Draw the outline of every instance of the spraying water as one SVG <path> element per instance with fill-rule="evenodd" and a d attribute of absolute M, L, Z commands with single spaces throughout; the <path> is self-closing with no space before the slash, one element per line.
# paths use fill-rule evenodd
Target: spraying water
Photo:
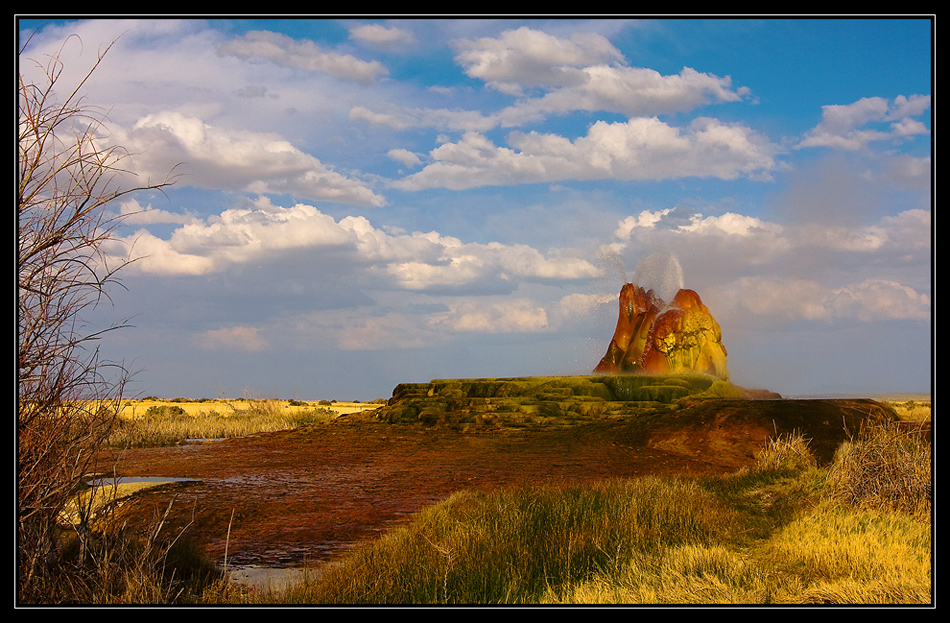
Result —
<path fill-rule="evenodd" d="M 621 259 L 615 251 L 609 248 L 603 248 L 600 253 L 600 260 L 611 269 L 617 272 L 617 275 L 620 279 L 621 286 L 627 283 L 627 276 L 625 268 Z"/>
<path fill-rule="evenodd" d="M 668 303 L 672 300 L 678 291 L 684 287 L 683 271 L 675 254 L 668 252 L 654 252 L 642 260 L 635 270 L 632 282 L 646 290 L 653 289 L 655 293 Z"/>

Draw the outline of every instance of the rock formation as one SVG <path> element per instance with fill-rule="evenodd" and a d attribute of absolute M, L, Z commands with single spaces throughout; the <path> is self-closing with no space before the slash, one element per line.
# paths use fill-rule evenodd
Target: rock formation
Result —
<path fill-rule="evenodd" d="M 706 374 L 728 380 L 726 361 L 727 352 L 721 340 L 721 329 L 696 292 L 688 289 L 680 289 L 669 306 L 651 290 L 645 291 L 635 284 L 627 283 L 622 288 L 619 299 L 620 307 L 618 320 L 614 335 L 603 358 L 594 370 L 597 374 L 608 373 L 679 374 L 694 373 Z"/>

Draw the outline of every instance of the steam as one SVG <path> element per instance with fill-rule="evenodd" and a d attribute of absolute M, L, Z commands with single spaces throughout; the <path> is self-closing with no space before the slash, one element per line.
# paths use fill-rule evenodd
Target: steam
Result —
<path fill-rule="evenodd" d="M 638 285 L 646 290 L 653 289 L 658 296 L 668 303 L 672 300 L 678 291 L 684 287 L 684 280 L 682 268 L 676 255 L 668 252 L 654 252 L 641 261 L 635 270 L 632 283 Z"/>

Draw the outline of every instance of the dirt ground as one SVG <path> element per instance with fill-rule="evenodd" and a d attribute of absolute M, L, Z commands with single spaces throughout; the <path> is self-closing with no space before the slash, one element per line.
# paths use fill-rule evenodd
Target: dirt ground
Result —
<path fill-rule="evenodd" d="M 752 463 L 756 452 L 774 435 L 801 430 L 822 462 L 828 460 L 848 432 L 856 433 L 867 416 L 887 412 L 881 404 L 867 400 L 741 401 L 708 401 L 671 414 L 628 421 L 598 421 L 572 426 L 539 426 L 528 428 L 454 428 L 374 422 L 367 414 L 341 417 L 331 423 L 298 430 L 164 448 L 130 449 L 115 453 L 101 464 L 102 471 L 125 477 L 161 477 L 195 479 L 137 493 L 119 509 L 123 516 L 140 524 L 155 523 L 171 504 L 171 510 L 162 529 L 166 535 L 182 533 L 206 550 L 214 560 L 231 566 L 296 567 L 322 563 L 408 519 L 411 514 L 462 489 L 533 484 L 561 484 L 650 475 L 727 473 Z"/>

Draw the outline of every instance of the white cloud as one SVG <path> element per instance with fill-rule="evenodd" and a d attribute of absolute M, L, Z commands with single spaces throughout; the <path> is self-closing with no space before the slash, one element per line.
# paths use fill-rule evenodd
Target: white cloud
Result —
<path fill-rule="evenodd" d="M 548 329 L 548 317 L 545 309 L 530 300 L 522 299 L 507 299 L 499 301 L 466 300 L 456 301 L 450 304 L 451 311 L 443 314 L 436 314 L 430 322 L 431 326 L 446 329 L 453 332 L 510 333 L 533 333 Z"/>
<path fill-rule="evenodd" d="M 128 258 L 137 260 L 126 270 L 148 274 L 175 275 L 201 275 L 212 271 L 216 264 L 214 258 L 199 254 L 178 251 L 167 241 L 155 236 L 146 230 L 140 230 L 124 238 L 107 242 L 103 247 L 104 253 L 123 261 Z"/>
<path fill-rule="evenodd" d="M 386 153 L 391 159 L 404 165 L 412 167 L 418 166 L 421 162 L 419 156 L 408 150 L 399 148 L 390 150 Z"/>
<path fill-rule="evenodd" d="M 618 223 L 615 234 L 618 239 L 625 242 L 633 240 L 638 235 L 649 235 L 658 230 L 673 232 L 691 240 L 727 236 L 736 244 L 742 239 L 758 243 L 766 242 L 773 251 L 786 252 L 796 248 L 810 248 L 864 253 L 882 251 L 914 253 L 931 248 L 931 214 L 928 210 L 912 209 L 893 215 L 883 216 L 879 223 L 861 227 L 848 227 L 811 222 L 796 226 L 784 226 L 755 217 L 729 212 L 720 215 L 704 216 L 699 213 L 691 213 L 685 216 L 679 215 L 676 209 L 668 208 L 654 211 L 644 210 L 636 215 L 627 216 Z M 639 237 L 635 241 L 642 242 L 645 238 Z"/>
<path fill-rule="evenodd" d="M 855 320 L 863 322 L 889 320 L 901 320 L 924 321 L 930 319 L 930 298 L 925 294 L 919 293 L 912 288 L 890 280 L 871 279 L 837 288 L 827 287 L 812 279 L 785 279 L 744 277 L 715 293 L 716 307 L 725 311 L 730 307 L 745 309 L 754 316 L 776 319 L 829 321 L 834 320 Z"/>
<path fill-rule="evenodd" d="M 618 294 L 595 294 L 573 293 L 560 298 L 554 308 L 554 314 L 557 318 L 569 320 L 587 315 L 594 309 L 605 304 L 616 304 L 618 298 Z"/>
<path fill-rule="evenodd" d="M 355 81 L 362 84 L 370 84 L 389 73 L 379 61 L 365 61 L 350 55 L 325 50 L 311 40 L 296 40 L 280 33 L 265 31 L 252 31 L 219 46 L 218 53 L 224 56 L 232 56 L 250 61 L 266 61 L 284 67 L 308 71 L 316 71 L 328 73 L 338 79 Z"/>
<path fill-rule="evenodd" d="M 523 27 L 516 30 L 509 30 L 496 37 L 457 41 L 455 45 L 457 49 L 456 60 L 470 77 L 481 79 L 493 87 L 508 94 L 520 95 L 525 87 L 542 86 L 546 87 L 570 85 L 585 80 L 578 68 L 622 60 L 622 54 L 605 38 L 595 33 L 579 33 L 572 35 L 570 39 L 562 39 L 534 29 Z"/>
<path fill-rule="evenodd" d="M 931 187 L 932 171 L 931 157 L 915 157 L 904 154 L 894 157 L 888 161 L 888 168 L 883 175 L 889 183 L 897 187 L 904 187 L 925 189 L 929 191 Z"/>
<path fill-rule="evenodd" d="M 309 205 L 297 204 L 288 208 L 278 207 L 263 197 L 254 206 L 230 209 L 206 220 L 186 223 L 175 229 L 166 241 L 142 229 L 120 241 L 132 247 L 133 255 L 142 257 L 131 269 L 149 273 L 174 274 L 203 274 L 256 260 L 267 254 L 308 250 L 323 250 L 348 253 L 352 261 L 380 279 L 380 287 L 419 291 L 435 288 L 456 288 L 467 285 L 508 283 L 507 288 L 513 288 L 518 281 L 565 282 L 592 278 L 600 274 L 600 269 L 584 259 L 554 249 L 546 254 L 526 245 L 508 245 L 497 243 L 464 243 L 457 238 L 442 235 L 437 232 L 389 233 L 374 227 L 365 217 L 349 216 L 338 221 Z M 108 248 L 115 255 L 120 255 L 117 244 Z"/>
<path fill-rule="evenodd" d="M 822 107 L 822 121 L 815 127 L 807 132 L 798 147 L 829 147 L 848 150 L 858 150 L 875 141 L 889 140 L 930 133 L 924 124 L 911 118 L 920 115 L 930 107 L 931 96 L 914 95 L 909 98 L 900 95 L 891 102 L 882 97 L 868 97 L 846 105 L 827 105 Z M 869 124 L 878 124 L 869 128 Z"/>
<path fill-rule="evenodd" d="M 581 72 L 584 78 L 575 85 L 557 89 L 539 98 L 520 101 L 499 114 L 505 125 L 520 125 L 523 121 L 540 119 L 550 113 L 561 114 L 577 110 L 614 112 L 631 117 L 639 117 L 686 112 L 705 104 L 738 101 L 746 90 L 735 91 L 731 90 L 731 79 L 698 72 L 691 68 L 684 68 L 678 75 L 664 76 L 655 70 L 644 68 L 600 66 L 585 67 Z"/>
<path fill-rule="evenodd" d="M 350 37 L 355 40 L 374 47 L 385 49 L 392 49 L 401 48 L 416 43 L 417 39 L 413 33 L 404 29 L 393 27 L 386 27 L 380 24 L 373 23 L 356 26 L 350 29 Z"/>
<path fill-rule="evenodd" d="M 143 117 L 124 135 L 120 132 L 113 139 L 133 153 L 133 167 L 141 178 L 161 179 L 171 171 L 180 176 L 177 183 L 204 188 L 241 190 L 257 193 L 289 193 L 306 199 L 374 206 L 383 205 L 384 199 L 375 193 L 363 182 L 333 171 L 316 158 L 299 150 L 283 137 L 270 133 L 221 128 L 175 111 L 161 111 Z"/>
<path fill-rule="evenodd" d="M 441 252 L 436 261 L 420 261 L 416 259 L 390 263 L 385 270 L 395 285 L 410 290 L 423 290 L 435 287 L 456 287 L 463 284 L 498 282 L 537 281 L 567 281 L 589 279 L 602 274 L 598 268 L 583 258 L 566 256 L 553 252 L 546 256 L 537 250 L 526 245 L 506 245 L 498 243 L 462 243 L 453 238 L 450 244 L 440 237 Z"/>
<path fill-rule="evenodd" d="M 351 113 L 351 118 L 399 129 L 414 127 L 430 127 L 483 132 L 498 126 L 514 127 L 541 120 L 552 114 L 565 114 L 573 111 L 612 112 L 634 117 L 646 117 L 684 112 L 705 104 L 740 101 L 749 89 L 733 89 L 729 76 L 721 77 L 684 67 L 679 74 L 666 76 L 652 69 L 628 67 L 622 55 L 607 39 L 596 33 L 576 33 L 566 40 L 525 26 L 516 30 L 507 31 L 496 37 L 456 41 L 456 60 L 469 76 L 483 80 L 491 87 L 510 95 L 521 97 L 516 103 L 495 113 L 481 113 L 473 111 L 403 107 L 381 112 L 357 105 Z M 534 89 L 544 93 L 539 97 L 526 95 Z"/>
<path fill-rule="evenodd" d="M 509 185 L 553 182 L 567 180 L 654 180 L 690 177 L 715 177 L 728 180 L 743 176 L 763 176 L 777 166 L 774 157 L 778 149 L 765 138 L 744 125 L 723 123 L 709 118 L 696 119 L 685 128 L 673 127 L 655 118 L 635 118 L 623 123 L 595 122 L 586 135 L 573 140 L 553 134 L 515 132 L 509 135 L 509 147 L 498 147 L 482 134 L 468 132 L 457 142 L 442 145 L 429 152 L 433 162 L 420 171 L 398 181 L 395 186 L 408 190 L 441 187 L 457 190 L 489 185 Z"/>
<path fill-rule="evenodd" d="M 735 213 L 707 216 L 696 213 L 682 215 L 674 208 L 633 214 L 618 223 L 614 251 L 622 255 L 644 248 L 665 248 L 685 262 L 686 287 L 696 288 L 707 303 L 715 307 L 717 318 L 742 323 L 744 318 L 826 321 L 837 320 L 921 320 L 929 317 L 929 295 L 919 290 L 925 283 L 930 247 L 930 211 L 913 209 L 891 216 L 883 216 L 877 223 L 862 227 L 833 226 L 814 222 L 798 225 L 782 225 Z M 835 257 L 834 265 L 826 265 L 822 259 Z M 888 266 L 886 274 L 873 267 Z M 887 258 L 898 258 L 896 264 Z"/>
<path fill-rule="evenodd" d="M 862 321 L 889 320 L 926 320 L 930 318 L 930 298 L 926 294 L 918 293 L 912 288 L 890 280 L 878 279 L 870 279 L 835 290 L 828 304 L 834 315 L 838 317 L 855 318 Z"/>

